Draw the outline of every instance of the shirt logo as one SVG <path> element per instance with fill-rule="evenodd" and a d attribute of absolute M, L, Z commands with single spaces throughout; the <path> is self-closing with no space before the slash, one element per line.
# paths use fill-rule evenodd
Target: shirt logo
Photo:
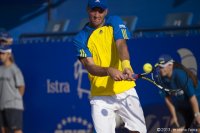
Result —
<path fill-rule="evenodd" d="M 99 34 L 102 34 L 103 32 L 103 30 L 101 30 L 100 29 Z"/>
<path fill-rule="evenodd" d="M 80 52 L 80 57 L 87 57 L 87 55 L 83 49 L 81 49 Z"/>
<path fill-rule="evenodd" d="M 123 24 L 119 25 L 119 28 L 125 28 L 127 27 Z"/>

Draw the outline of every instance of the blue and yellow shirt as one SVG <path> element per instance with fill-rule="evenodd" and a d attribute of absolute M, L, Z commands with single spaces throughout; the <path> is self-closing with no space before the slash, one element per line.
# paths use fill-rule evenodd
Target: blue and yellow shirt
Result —
<path fill-rule="evenodd" d="M 86 25 L 83 29 L 74 39 L 74 44 L 76 48 L 77 52 L 77 57 L 79 58 L 92 57 L 94 61 L 95 64 L 102 67 L 113 67 L 121 71 L 122 71 L 121 62 L 121 61 L 118 54 L 116 45 L 115 41 L 119 39 L 128 39 L 130 38 L 130 34 L 128 30 L 121 19 L 119 17 L 115 16 L 111 16 L 107 18 L 106 17 L 104 26 L 100 27 L 101 28 L 94 29 Z M 115 81 L 109 76 L 100 77 L 89 74 L 89 77 L 91 85 L 91 95 L 94 96 L 106 96 L 118 94 L 130 89 L 130 88 L 135 87 L 135 82 L 131 81 Z"/>

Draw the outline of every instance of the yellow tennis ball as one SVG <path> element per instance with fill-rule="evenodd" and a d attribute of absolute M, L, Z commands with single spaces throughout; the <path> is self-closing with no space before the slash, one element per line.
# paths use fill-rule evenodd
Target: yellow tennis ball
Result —
<path fill-rule="evenodd" d="M 152 70 L 152 65 L 150 63 L 146 63 L 145 65 L 144 63 L 143 69 L 145 73 L 150 73 Z"/>

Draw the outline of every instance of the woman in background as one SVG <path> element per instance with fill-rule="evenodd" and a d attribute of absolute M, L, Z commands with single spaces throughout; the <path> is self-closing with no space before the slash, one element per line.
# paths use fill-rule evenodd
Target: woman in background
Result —
<path fill-rule="evenodd" d="M 172 133 L 173 132 L 182 132 L 187 129 L 191 127 L 193 123 L 197 131 L 199 126 L 200 128 L 200 114 L 199 110 L 200 96 L 200 83 L 195 75 L 188 69 L 183 66 L 183 65 L 176 62 L 168 55 L 161 55 L 158 61 L 159 73 L 159 79 L 160 83 L 163 87 L 175 90 L 177 90 L 176 92 L 172 93 L 161 91 L 162 96 L 164 96 L 166 104 L 170 112 L 171 116 Z"/>

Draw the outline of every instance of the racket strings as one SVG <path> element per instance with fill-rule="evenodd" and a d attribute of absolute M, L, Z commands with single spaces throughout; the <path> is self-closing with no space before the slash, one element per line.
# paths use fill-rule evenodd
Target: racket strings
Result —
<path fill-rule="evenodd" d="M 183 95 L 184 94 L 184 90 L 186 89 L 188 83 L 189 77 L 188 79 L 188 74 L 185 72 L 187 78 L 185 83 L 184 86 L 180 87 L 179 88 L 179 89 L 168 88 L 163 81 L 159 71 L 159 70 L 158 66 L 156 69 L 155 67 L 155 71 L 151 73 L 152 80 L 154 80 L 158 84 L 164 88 L 162 89 L 171 95 L 176 95 L 174 96 Z"/>

